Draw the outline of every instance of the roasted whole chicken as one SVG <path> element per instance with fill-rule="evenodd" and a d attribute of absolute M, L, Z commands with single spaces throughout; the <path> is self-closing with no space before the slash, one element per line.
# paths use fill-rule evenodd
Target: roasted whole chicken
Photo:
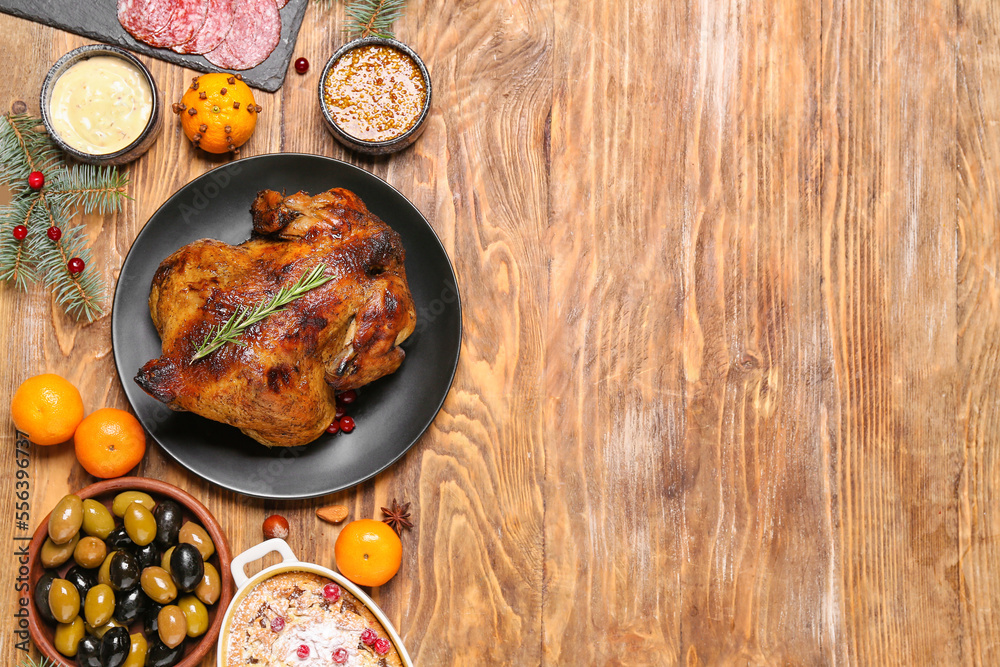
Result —
<path fill-rule="evenodd" d="M 354 192 L 338 188 L 313 196 L 301 192 L 287 197 L 275 191 L 261 191 L 251 206 L 253 232 L 250 240 L 235 246 L 207 238 L 184 246 L 161 263 L 152 280 L 149 304 L 152 320 L 162 340 L 162 356 L 146 363 L 134 379 L 148 394 L 175 410 L 190 412 L 234 426 L 266 446 L 298 446 L 315 440 L 335 418 L 335 393 L 364 385 L 397 370 L 405 355 L 399 345 L 413 332 L 417 317 L 404 270 L 405 252 L 398 234 L 370 211 Z M 241 333 L 238 344 L 229 343 L 195 362 L 195 352 L 213 330 L 227 322 L 236 310 L 268 302 L 281 288 L 290 286 L 322 262 L 334 277 Z"/>

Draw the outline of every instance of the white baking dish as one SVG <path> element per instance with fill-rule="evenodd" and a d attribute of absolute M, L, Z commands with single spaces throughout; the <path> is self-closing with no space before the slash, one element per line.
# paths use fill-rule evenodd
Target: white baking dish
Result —
<path fill-rule="evenodd" d="M 356 597 L 380 622 L 393 643 L 405 667 L 412 667 L 413 663 L 396 631 L 383 612 L 361 589 L 341 575 L 327 568 L 315 564 L 302 562 L 298 560 L 287 543 L 283 539 L 274 538 L 250 548 L 233 558 L 231 565 L 232 575 L 237 589 L 223 619 L 217 647 L 217 667 L 224 667 L 226 663 L 226 654 L 229 641 L 229 633 L 233 615 L 241 602 L 257 584 L 273 576 L 286 572 L 307 572 L 331 579 Z M 251 577 L 247 576 L 244 570 L 245 566 L 272 552 L 278 552 L 284 561 L 268 567 Z"/>

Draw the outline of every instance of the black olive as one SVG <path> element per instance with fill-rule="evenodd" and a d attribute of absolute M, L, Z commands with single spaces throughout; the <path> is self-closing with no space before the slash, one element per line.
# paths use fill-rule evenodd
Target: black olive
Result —
<path fill-rule="evenodd" d="M 114 615 L 114 619 L 120 623 L 127 626 L 132 624 L 147 608 L 150 602 L 149 598 L 140 587 L 134 587 L 133 589 L 121 592 L 116 595 Z"/>
<path fill-rule="evenodd" d="M 113 551 L 125 551 L 133 553 L 138 549 L 138 545 L 134 543 L 125 530 L 124 525 L 120 525 L 111 532 L 106 540 L 107 549 L 109 553 Z"/>
<path fill-rule="evenodd" d="M 182 510 L 179 504 L 170 500 L 164 500 L 158 504 L 154 512 L 156 523 L 156 535 L 154 542 L 164 549 L 177 544 L 178 536 L 182 522 Z"/>
<path fill-rule="evenodd" d="M 141 570 L 154 565 L 160 565 L 160 561 L 162 554 L 160 549 L 154 541 L 145 546 L 137 548 L 135 555 Z"/>
<path fill-rule="evenodd" d="M 146 636 L 155 637 L 158 635 L 158 614 L 164 605 L 155 602 L 151 599 L 144 614 L 143 624 Z"/>
<path fill-rule="evenodd" d="M 50 571 L 46 571 L 38 580 L 34 593 L 34 601 L 36 610 L 43 619 L 49 623 L 56 624 L 56 619 L 52 616 L 48 598 L 53 581 L 58 575 Z"/>
<path fill-rule="evenodd" d="M 103 667 L 100 653 L 101 645 L 101 639 L 94 636 L 86 636 L 80 642 L 77 649 L 76 660 L 79 667 Z"/>
<path fill-rule="evenodd" d="M 96 570 L 84 569 L 77 564 L 68 570 L 64 578 L 72 583 L 77 589 L 80 595 L 81 601 L 85 598 L 87 593 L 96 583 Z"/>
<path fill-rule="evenodd" d="M 109 577 L 113 588 L 117 591 L 131 590 L 137 586 L 140 580 L 141 572 L 137 559 L 130 553 L 126 551 L 117 551 L 112 557 L 109 566 Z"/>
<path fill-rule="evenodd" d="M 131 646 L 131 639 L 127 628 L 123 627 L 116 627 L 105 633 L 101 641 L 100 657 L 103 667 L 120 667 L 125 661 L 128 656 Z"/>
<path fill-rule="evenodd" d="M 199 550 L 194 545 L 183 543 L 176 546 L 171 556 L 170 563 L 170 573 L 178 588 L 186 592 L 191 592 L 198 586 L 204 574 L 204 561 Z"/>
<path fill-rule="evenodd" d="M 145 667 L 173 667 L 183 656 L 185 644 L 184 642 L 172 649 L 168 647 L 157 639 L 149 647 L 146 658 Z"/>

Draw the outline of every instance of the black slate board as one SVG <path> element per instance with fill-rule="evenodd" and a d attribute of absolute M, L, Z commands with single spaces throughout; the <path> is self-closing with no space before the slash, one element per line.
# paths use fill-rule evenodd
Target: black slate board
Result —
<path fill-rule="evenodd" d="M 117 5 L 115 0 L 85 0 L 68 2 L 64 0 L 0 0 L 0 12 L 27 19 L 103 42 L 119 46 L 146 55 L 203 72 L 222 71 L 200 56 L 176 53 L 168 49 L 153 48 L 136 40 L 122 28 L 117 18 Z M 283 83 L 307 6 L 309 0 L 291 0 L 281 9 L 282 31 L 279 45 L 261 65 L 241 72 L 248 85 L 270 92 L 276 91 Z"/>

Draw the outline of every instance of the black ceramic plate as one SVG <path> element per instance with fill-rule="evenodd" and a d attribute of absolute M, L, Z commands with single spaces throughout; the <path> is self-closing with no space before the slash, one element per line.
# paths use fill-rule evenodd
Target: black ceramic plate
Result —
<path fill-rule="evenodd" d="M 137 237 L 124 262 L 116 288 L 112 316 L 112 339 L 116 366 L 129 401 L 146 430 L 178 462 L 196 474 L 227 489 L 254 496 L 286 499 L 314 497 L 354 486 L 388 467 L 411 447 L 435 418 L 451 385 L 458 360 L 461 336 L 461 309 L 454 270 L 440 240 L 419 211 L 393 187 L 364 170 L 330 158 L 299 154 L 270 154 L 236 161 L 207 173 L 180 189 L 153 215 Z M 247 240 L 251 231 L 250 204 L 260 189 L 316 194 L 334 187 L 344 187 L 357 193 L 369 208 L 400 234 L 406 251 L 406 273 L 416 306 L 418 322 L 414 334 L 402 344 L 407 356 L 398 371 L 359 390 L 357 403 L 348 411 L 358 424 L 353 434 L 325 435 L 307 446 L 267 449 L 234 428 L 189 413 L 174 412 L 145 393 L 132 379 L 145 362 L 161 354 L 161 342 L 149 315 L 147 300 L 152 277 L 160 262 L 183 245 L 207 236 L 233 244 Z"/>

